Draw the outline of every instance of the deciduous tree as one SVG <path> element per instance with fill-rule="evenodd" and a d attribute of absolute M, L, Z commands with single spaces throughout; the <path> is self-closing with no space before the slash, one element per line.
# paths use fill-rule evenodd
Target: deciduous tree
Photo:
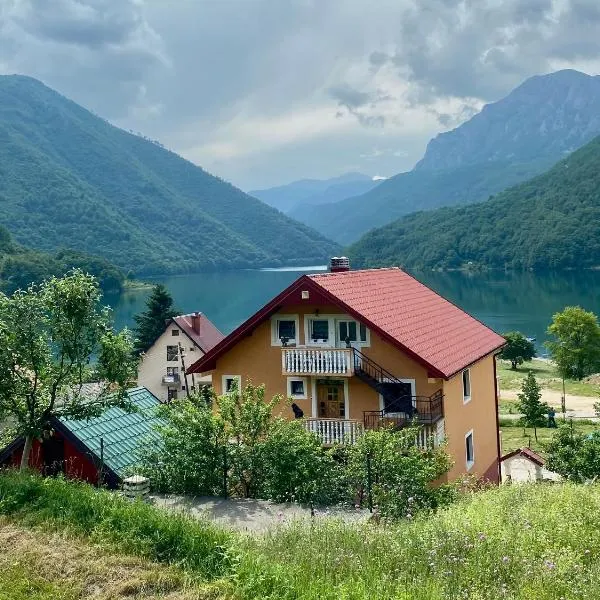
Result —
<path fill-rule="evenodd" d="M 27 466 L 33 440 L 42 435 L 51 417 L 85 418 L 99 414 L 107 407 L 113 405 L 127 406 L 126 388 L 135 372 L 131 356 L 131 345 L 128 330 L 117 333 L 111 327 L 109 309 L 100 306 L 101 295 L 95 278 L 76 270 L 62 278 L 52 278 L 38 286 L 33 285 L 24 291 L 18 291 L 9 297 L 0 293 L 0 420 L 9 416 L 14 423 L 17 433 L 26 437 L 21 466 Z M 95 366 L 97 378 L 101 382 L 93 400 L 83 395 L 83 389 L 93 357 L 98 358 Z"/>
<path fill-rule="evenodd" d="M 563 311 L 555 314 L 551 324 L 548 328 L 548 332 L 554 339 L 546 343 L 561 375 L 565 377 L 580 380 L 584 377 L 600 370 L 600 326 L 596 315 L 579 307 L 566 307 Z"/>
<path fill-rule="evenodd" d="M 524 426 L 534 428 L 535 439 L 537 440 L 537 427 L 541 427 L 545 425 L 549 408 L 547 404 L 541 402 L 541 389 L 532 372 L 529 372 L 522 385 L 522 389 L 518 396 L 517 409 L 523 414 L 522 421 Z"/>
<path fill-rule="evenodd" d="M 505 338 L 507 343 L 500 354 L 500 358 L 506 360 L 510 361 L 512 370 L 516 370 L 518 366 L 524 362 L 529 361 L 536 356 L 535 345 L 530 341 L 529 341 L 521 332 L 506 332 L 503 337 Z"/>

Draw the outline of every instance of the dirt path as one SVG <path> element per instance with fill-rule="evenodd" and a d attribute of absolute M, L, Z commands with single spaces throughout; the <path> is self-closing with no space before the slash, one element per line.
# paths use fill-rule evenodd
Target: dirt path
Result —
<path fill-rule="evenodd" d="M 582 396 L 567 394 L 566 399 L 567 416 L 585 417 L 588 418 L 595 417 L 594 403 L 600 401 L 600 398 L 587 396 Z M 556 409 L 560 413 L 562 392 L 549 389 L 542 389 L 542 401 L 547 403 Z M 503 390 L 499 391 L 501 399 L 512 400 L 516 400 L 520 390 Z"/>

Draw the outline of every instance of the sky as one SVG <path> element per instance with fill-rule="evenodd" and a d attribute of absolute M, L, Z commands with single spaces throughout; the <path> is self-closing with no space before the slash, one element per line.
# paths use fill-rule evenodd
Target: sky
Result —
<path fill-rule="evenodd" d="M 591 74 L 600 73 L 600 2 L 596 0 L 0 0 L 0 74 L 20 73 L 33 76 L 116 125 L 146 135 L 244 190 L 268 187 L 303 178 L 329 178 L 354 170 L 373 176 L 388 176 L 411 169 L 423 154 L 430 138 L 467 120 L 486 103 L 500 99 L 529 76 L 573 67 Z"/>

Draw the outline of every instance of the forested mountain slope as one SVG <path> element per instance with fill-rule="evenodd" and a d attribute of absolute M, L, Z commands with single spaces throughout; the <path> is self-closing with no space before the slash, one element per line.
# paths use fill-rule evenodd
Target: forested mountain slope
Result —
<path fill-rule="evenodd" d="M 348 250 L 354 265 L 364 267 L 400 265 L 412 268 L 454 269 L 466 267 L 517 268 L 534 270 L 600 267 L 600 136 L 557 164 L 546 173 L 514 187 L 485 202 L 464 207 L 446 208 L 412 214 L 367 234 Z"/>
<path fill-rule="evenodd" d="M 568 70 L 530 78 L 500 101 L 485 106 L 481 112 L 456 129 L 439 135 L 430 142 L 424 157 L 412 172 L 395 175 L 364 195 L 309 210 L 302 217 L 302 221 L 341 243 L 351 243 L 371 228 L 381 226 L 413 211 L 478 202 L 543 172 L 556 162 L 600 134 L 600 76 L 593 77 L 576 71 Z"/>
<path fill-rule="evenodd" d="M 322 236 L 153 142 L 116 128 L 33 79 L 21 76 L 0 76 L 0 221 L 7 226 L 17 241 L 36 248 L 50 250 L 67 247 L 100 255 L 126 270 L 141 274 L 181 272 L 209 268 L 249 267 L 320 261 L 336 251 L 337 247 Z"/>

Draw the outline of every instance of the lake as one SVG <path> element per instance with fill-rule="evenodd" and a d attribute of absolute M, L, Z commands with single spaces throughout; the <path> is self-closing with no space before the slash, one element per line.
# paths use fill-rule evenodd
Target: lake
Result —
<path fill-rule="evenodd" d="M 535 274 L 534 273 L 498 272 L 480 274 L 419 272 L 414 274 L 418 279 L 498 332 L 518 330 L 531 337 L 536 337 L 538 349 L 542 353 L 546 329 L 554 313 L 569 305 L 579 305 L 600 315 L 600 271 L 595 271 Z M 322 272 L 326 267 L 307 267 L 303 269 L 296 268 L 264 270 L 252 270 L 203 273 L 160 278 L 155 281 L 165 284 L 170 291 L 177 307 L 183 314 L 197 310 L 206 314 L 220 330 L 227 334 L 303 273 Z M 118 298 L 106 298 L 115 310 L 115 323 L 118 328 L 133 325 L 133 315 L 142 311 L 149 291 L 129 291 Z"/>

